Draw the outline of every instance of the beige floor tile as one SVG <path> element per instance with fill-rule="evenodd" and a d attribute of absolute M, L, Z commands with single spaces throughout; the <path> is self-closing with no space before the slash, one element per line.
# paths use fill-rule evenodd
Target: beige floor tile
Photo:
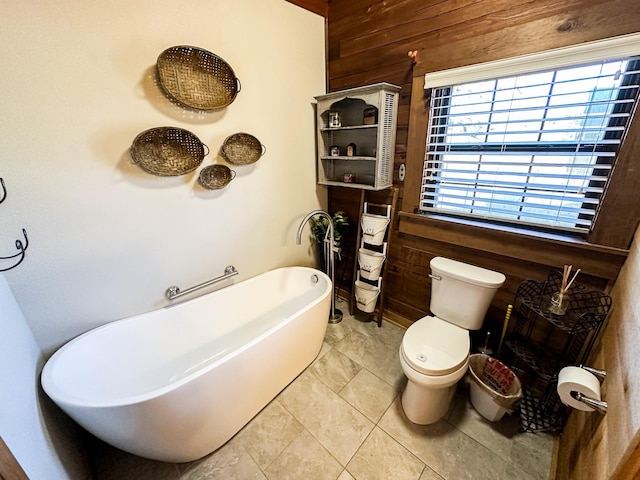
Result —
<path fill-rule="evenodd" d="M 419 479 L 420 480 L 444 480 L 443 478 L 430 468 L 430 467 L 426 466 L 422 474 Z"/>
<path fill-rule="evenodd" d="M 395 388 L 380 379 L 365 369 L 361 369 L 355 376 L 338 394 L 376 424 L 379 420 L 398 394 Z"/>
<path fill-rule="evenodd" d="M 356 311 L 356 316 L 350 316 L 352 315 L 345 316 L 344 320 L 346 325 L 350 328 L 350 331 L 357 331 L 364 334 L 369 335 L 377 329 L 377 322 L 367 319 L 367 315 L 359 311 Z"/>
<path fill-rule="evenodd" d="M 324 357 L 332 348 L 332 347 L 328 342 L 324 341 L 320 351 L 318 355 L 312 364 L 316 363 Z"/>
<path fill-rule="evenodd" d="M 468 386 L 461 382 L 453 402 L 453 407 L 447 419 L 448 422 L 478 442 L 487 447 L 502 458 L 508 460 L 513 438 L 518 434 L 519 423 L 519 419 L 514 416 L 506 415 L 498 422 L 490 422 L 482 417 L 473 407 L 470 400 Z"/>
<path fill-rule="evenodd" d="M 397 352 L 399 348 L 406 329 L 383 320 L 381 328 L 374 323 L 366 324 L 370 327 L 364 332 L 376 339 L 385 346 L 390 349 Z"/>
<path fill-rule="evenodd" d="M 379 480 L 418 480 L 425 466 L 422 462 L 382 430 L 376 427 L 346 467 L 355 479 Z"/>
<path fill-rule="evenodd" d="M 521 470 L 519 466 L 508 463 L 507 464 L 504 471 L 500 477 L 499 476 L 500 480 L 539 480 L 538 476 L 532 476 L 528 473 Z M 547 480 L 547 476 L 543 479 Z"/>
<path fill-rule="evenodd" d="M 416 425 L 407 420 L 398 398 L 385 414 L 379 423 L 380 427 L 437 473 L 447 479 L 466 480 L 493 480 L 501 474 L 505 467 L 506 461 L 485 447 L 481 445 L 448 423 L 442 420 L 431 425 L 423 426 Z"/>
<path fill-rule="evenodd" d="M 335 324 L 328 324 L 326 333 L 324 341 L 332 346 L 346 337 L 352 330 L 351 324 L 352 318 L 347 314 L 345 314 L 342 322 Z"/>
<path fill-rule="evenodd" d="M 343 471 L 340 475 L 337 480 L 355 480 L 353 476 L 346 470 L 343 470 Z"/>
<path fill-rule="evenodd" d="M 215 479 L 236 480 L 262 480 L 267 478 L 255 462 L 239 441 L 233 439 L 215 452 L 201 461 L 195 462 L 191 465 L 187 467 L 180 478 L 180 480 L 211 480 Z"/>
<path fill-rule="evenodd" d="M 352 379 L 362 368 L 361 366 L 337 350 L 332 348 L 321 360 L 313 364 L 310 369 L 321 381 L 331 388 L 334 392 L 338 392 L 348 384 Z"/>
<path fill-rule="evenodd" d="M 277 398 L 280 402 L 344 467 L 373 428 L 373 423 L 323 383 L 309 371 L 305 371 Z"/>
<path fill-rule="evenodd" d="M 551 435 L 544 433 L 533 433 L 528 432 L 521 433 L 514 438 L 509 458 L 509 462 L 528 474 L 535 479 L 544 480 L 548 479 L 550 470 L 554 439 Z"/>
<path fill-rule="evenodd" d="M 321 444 L 307 431 L 303 431 L 281 454 L 278 458 L 274 460 L 265 472 L 269 480 L 327 480 L 337 478 L 343 468 Z"/>
<path fill-rule="evenodd" d="M 242 443 L 246 450 L 263 470 L 305 429 L 277 400 L 273 401 L 239 432 L 236 438 Z"/>
<path fill-rule="evenodd" d="M 389 384 L 399 389 L 401 384 L 405 378 L 400 365 L 397 350 L 392 350 L 375 338 L 357 331 L 353 331 L 339 342 L 334 345 L 335 348 L 350 358 L 364 367 Z"/>

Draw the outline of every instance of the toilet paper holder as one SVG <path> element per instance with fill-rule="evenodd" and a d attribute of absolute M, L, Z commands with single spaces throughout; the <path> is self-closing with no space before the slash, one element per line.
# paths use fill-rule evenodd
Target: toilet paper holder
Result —
<path fill-rule="evenodd" d="M 604 370 L 598 369 L 591 367 L 586 366 L 581 364 L 579 367 L 589 372 L 595 376 L 597 377 L 601 384 L 602 384 L 606 378 L 606 371 Z"/>
<path fill-rule="evenodd" d="M 606 413 L 608 405 L 607 402 L 591 398 L 585 395 L 581 392 L 576 391 L 572 391 L 571 395 L 574 399 L 583 403 L 587 405 L 597 411 L 603 415 Z M 606 378 L 606 371 L 582 365 L 578 366 L 592 374 L 598 379 L 601 384 Z"/>

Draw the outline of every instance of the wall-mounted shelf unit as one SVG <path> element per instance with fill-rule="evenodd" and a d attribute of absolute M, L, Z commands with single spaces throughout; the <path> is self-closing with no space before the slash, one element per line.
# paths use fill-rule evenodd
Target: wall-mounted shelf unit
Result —
<path fill-rule="evenodd" d="M 317 175 L 319 184 L 373 190 L 380 190 L 392 187 L 398 102 L 400 87 L 385 83 L 339 91 L 317 97 L 317 133 L 318 155 Z"/>

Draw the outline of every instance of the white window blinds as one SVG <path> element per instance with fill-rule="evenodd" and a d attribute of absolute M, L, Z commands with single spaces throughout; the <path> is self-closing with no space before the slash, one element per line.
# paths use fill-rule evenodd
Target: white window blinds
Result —
<path fill-rule="evenodd" d="M 422 211 L 438 212 L 584 233 L 590 229 L 615 161 L 615 157 L 637 97 L 640 61 L 634 57 L 587 64 L 432 88 L 430 114 L 420 207 Z"/>

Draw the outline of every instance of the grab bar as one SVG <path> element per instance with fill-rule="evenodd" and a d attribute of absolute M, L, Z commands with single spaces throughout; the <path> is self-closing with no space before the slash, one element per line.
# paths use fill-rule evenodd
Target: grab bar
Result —
<path fill-rule="evenodd" d="M 165 292 L 165 296 L 168 300 L 172 301 L 178 298 L 191 293 L 198 290 L 214 284 L 224 280 L 236 275 L 239 273 L 233 265 L 230 265 L 225 268 L 223 275 L 203 283 L 187 289 L 182 292 L 178 286 L 172 286 L 168 288 Z"/>

